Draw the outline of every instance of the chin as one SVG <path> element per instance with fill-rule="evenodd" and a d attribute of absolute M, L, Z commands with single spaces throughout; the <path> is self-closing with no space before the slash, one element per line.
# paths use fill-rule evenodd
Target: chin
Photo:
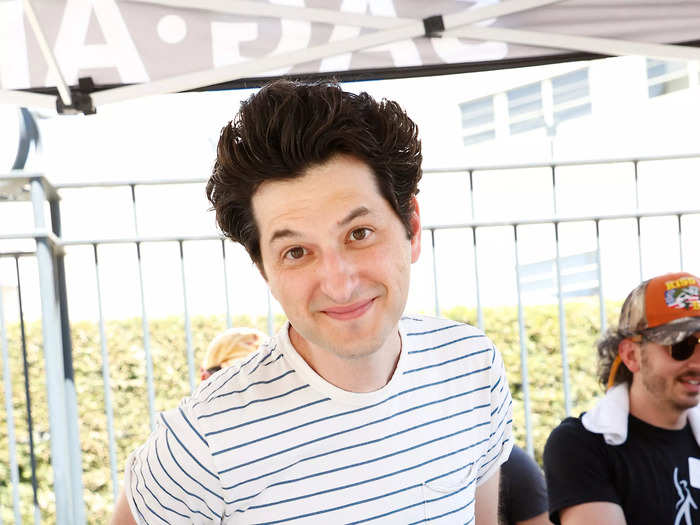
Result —
<path fill-rule="evenodd" d="M 697 406 L 700 401 L 698 397 L 689 398 L 678 400 L 674 403 L 677 409 L 682 410 L 686 410 L 691 409 Z"/>
<path fill-rule="evenodd" d="M 337 341 L 329 342 L 328 346 L 334 354 L 350 359 L 362 358 L 373 354 L 382 346 L 380 342 L 368 341 L 364 338 L 360 344 L 357 337 L 356 337 L 348 341 Z"/>

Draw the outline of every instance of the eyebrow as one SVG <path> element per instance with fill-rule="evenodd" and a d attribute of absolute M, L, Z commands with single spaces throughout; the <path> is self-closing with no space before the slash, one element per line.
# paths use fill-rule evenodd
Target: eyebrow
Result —
<path fill-rule="evenodd" d="M 355 219 L 362 216 L 368 215 L 370 212 L 370 210 L 364 206 L 361 206 L 351 211 L 344 219 L 337 222 L 338 226 L 346 226 Z"/>
<path fill-rule="evenodd" d="M 356 218 L 370 214 L 370 210 L 366 206 L 361 206 L 351 211 L 347 216 L 337 222 L 338 227 L 346 226 Z M 300 232 L 286 228 L 284 229 L 278 230 L 273 233 L 268 244 L 271 244 L 280 239 L 297 237 L 302 236 Z"/>
<path fill-rule="evenodd" d="M 281 229 L 283 230 L 278 230 L 274 232 L 270 239 L 269 244 L 273 243 L 277 240 L 292 237 L 297 237 L 301 235 L 299 232 L 289 229 Z"/>

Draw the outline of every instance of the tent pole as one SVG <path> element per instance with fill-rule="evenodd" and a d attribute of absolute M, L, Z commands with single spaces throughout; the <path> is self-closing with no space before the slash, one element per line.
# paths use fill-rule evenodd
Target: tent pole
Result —
<path fill-rule="evenodd" d="M 30 0 L 23 0 L 24 11 L 29 23 L 36 38 L 42 53 L 47 62 L 50 71 L 54 77 L 56 82 L 56 86 L 62 101 L 67 106 L 72 106 L 72 99 L 70 91 L 64 79 L 54 55 L 45 36 Z"/>

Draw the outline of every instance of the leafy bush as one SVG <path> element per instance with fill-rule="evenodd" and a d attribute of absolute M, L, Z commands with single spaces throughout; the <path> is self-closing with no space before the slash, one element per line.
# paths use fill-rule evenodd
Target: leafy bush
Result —
<path fill-rule="evenodd" d="M 111 477 L 99 327 L 95 323 L 77 322 L 72 325 L 73 354 L 76 390 L 78 395 L 85 507 L 89 523 L 106 523 L 113 507 L 113 489 Z M 141 319 L 109 321 L 105 326 L 110 375 L 110 390 L 113 407 L 118 479 L 121 484 L 125 460 L 129 453 L 146 439 L 150 431 L 144 348 Z M 549 433 L 565 415 L 557 306 L 526 307 L 527 359 L 532 432 L 536 458 L 540 461 L 543 446 Z M 572 416 L 589 408 L 594 397 L 602 391 L 595 381 L 595 341 L 599 335 L 599 318 L 597 301 L 566 304 L 566 325 Z M 38 502 L 44 523 L 54 523 L 53 479 L 50 464 L 50 444 L 41 325 L 38 321 L 26 327 L 29 380 L 38 486 Z M 190 391 L 185 332 L 182 318 L 173 317 L 148 321 L 153 368 L 156 412 L 171 408 Z M 520 371 L 521 364 L 516 307 L 501 307 L 484 310 L 485 330 L 503 354 L 514 402 L 514 426 L 517 443 L 525 447 L 524 391 Z M 13 410 L 20 481 L 20 497 L 23 521 L 33 521 L 32 486 L 20 333 L 19 326 L 9 326 L 7 330 L 13 398 Z M 191 327 L 196 379 L 198 383 L 198 369 L 209 341 L 226 327 L 221 317 L 196 317 Z M 9 463 L 6 457 L 0 459 L 0 514 L 4 523 L 14 521 Z M 445 312 L 445 316 L 472 324 L 476 324 L 476 309 L 459 307 Z M 7 415 L 4 409 L 0 412 L 0 450 L 9 451 Z M 266 332 L 266 319 L 239 317 L 233 320 L 235 325 L 256 327 Z M 619 305 L 609 305 L 608 312 L 619 312 Z M 276 330 L 285 320 L 280 317 L 275 320 Z"/>

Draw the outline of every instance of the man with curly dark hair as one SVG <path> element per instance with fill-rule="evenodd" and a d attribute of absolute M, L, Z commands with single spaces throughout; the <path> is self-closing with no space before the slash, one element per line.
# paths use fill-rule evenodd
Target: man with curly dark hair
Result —
<path fill-rule="evenodd" d="M 129 457 L 118 515 L 128 523 L 129 514 L 140 523 L 420 523 L 440 518 L 446 523 L 497 524 L 498 472 L 512 446 L 511 401 L 501 356 L 482 332 L 470 326 L 443 319 L 404 315 L 412 266 L 421 252 L 421 224 L 417 199 L 422 157 L 417 127 L 396 102 L 345 92 L 337 84 L 275 81 L 243 103 L 235 119 L 222 129 L 214 169 L 206 191 L 224 235 L 244 246 L 289 319 L 277 335 L 248 358 L 210 377 L 174 411 L 164 412 L 150 440 Z"/>
<path fill-rule="evenodd" d="M 587 524 L 661 524 L 688 525 L 700 523 L 700 406 L 700 279 L 688 273 L 674 273 L 659 276 L 644 282 L 630 293 L 622 307 L 618 326 L 609 330 L 598 344 L 599 364 L 599 379 L 608 391 L 592 410 L 577 418 L 566 418 L 550 435 L 544 451 L 544 462 L 552 521 L 566 525 Z"/>

